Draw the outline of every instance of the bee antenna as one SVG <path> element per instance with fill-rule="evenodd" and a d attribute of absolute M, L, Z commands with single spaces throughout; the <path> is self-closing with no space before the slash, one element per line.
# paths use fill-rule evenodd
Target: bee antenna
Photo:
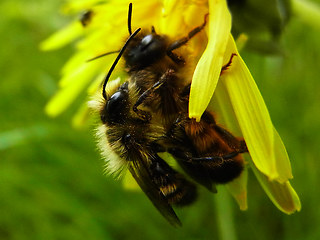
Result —
<path fill-rule="evenodd" d="M 97 59 L 111 54 L 118 53 L 121 51 L 119 50 L 115 51 L 112 51 L 104 53 L 95 57 L 91 58 L 85 61 L 88 62 L 89 62 Z"/>
<path fill-rule="evenodd" d="M 129 43 L 138 33 L 141 29 L 142 28 L 139 28 L 134 31 L 126 41 L 125 43 L 119 52 L 118 56 L 117 57 L 113 63 L 106 76 L 103 85 L 103 90 L 102 94 L 104 99 L 106 99 L 107 98 L 105 88 L 110 77 L 114 69 L 124 52 Z"/>
<path fill-rule="evenodd" d="M 129 2 L 128 17 L 128 29 L 130 37 L 132 34 L 132 28 L 131 24 L 132 18 L 132 5 L 134 4 L 130 3 Z M 113 51 L 105 53 L 102 54 L 87 60 L 87 62 L 89 62 L 105 56 L 116 53 L 120 52 L 120 50 L 116 51 Z"/>
<path fill-rule="evenodd" d="M 132 3 L 129 3 L 128 16 L 128 30 L 130 35 L 132 35 L 132 29 L 131 25 L 132 15 Z"/>

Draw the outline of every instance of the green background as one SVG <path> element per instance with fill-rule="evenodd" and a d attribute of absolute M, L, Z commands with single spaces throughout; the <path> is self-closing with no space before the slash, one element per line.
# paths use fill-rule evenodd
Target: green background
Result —
<path fill-rule="evenodd" d="M 232 239 L 233 232 L 238 239 L 302 239 L 309 240 L 320 239 L 320 193 L 319 188 L 320 124 L 319 95 L 320 30 L 303 24 L 298 18 L 293 18 L 287 27 L 281 41 L 284 57 L 269 57 L 247 52 L 243 52 L 243 57 L 255 78 L 269 108 L 273 121 L 287 148 L 292 163 L 294 178 L 292 184 L 301 198 L 302 211 L 289 216 L 284 214 L 274 207 L 259 185 L 253 174 L 249 172 L 248 198 L 249 210 L 241 212 L 235 202 L 223 193 L 213 195 L 201 188 L 198 202 L 190 207 L 176 210 L 184 225 L 176 230 L 166 222 L 142 193 L 124 190 L 119 182 L 103 174 L 103 163 L 96 149 L 92 128 L 88 127 L 80 130 L 72 129 L 70 121 L 76 110 L 76 103 L 66 112 L 53 120 L 44 114 L 44 107 L 49 98 L 56 92 L 61 67 L 73 52 L 73 45 L 53 52 L 39 52 L 39 43 L 70 20 L 58 12 L 63 1 L 28 0 L 2 0 L 0 4 L 0 65 L 1 70 L 0 95 L 0 239 L 166 239 Z M 229 232 L 231 236 L 223 235 Z"/>

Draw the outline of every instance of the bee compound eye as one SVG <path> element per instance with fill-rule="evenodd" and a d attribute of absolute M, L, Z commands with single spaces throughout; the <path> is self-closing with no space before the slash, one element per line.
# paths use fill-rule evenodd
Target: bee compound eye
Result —
<path fill-rule="evenodd" d="M 106 111 L 109 116 L 117 114 L 117 113 L 121 108 L 122 103 L 124 99 L 123 94 L 122 96 L 121 92 L 117 92 L 113 94 L 108 101 L 106 107 Z"/>
<path fill-rule="evenodd" d="M 151 44 L 154 38 L 153 37 L 150 33 L 149 35 L 145 36 L 141 41 L 141 48 L 144 49 L 149 45 Z"/>
<path fill-rule="evenodd" d="M 124 90 L 119 90 L 112 95 L 107 102 L 107 103 L 104 109 L 101 114 L 101 119 L 103 123 L 109 122 L 112 123 L 116 123 L 123 122 L 124 112 L 126 108 L 127 97 L 127 92 Z"/>
<path fill-rule="evenodd" d="M 165 40 L 162 36 L 154 34 L 148 34 L 141 39 L 140 42 L 128 50 L 124 57 L 125 57 L 126 63 L 128 67 L 142 68 L 148 66 L 149 66 L 162 57 L 166 54 L 166 44 L 167 44 Z"/>
<path fill-rule="evenodd" d="M 150 34 L 148 35 L 147 35 L 141 40 L 139 48 L 140 50 L 140 54 L 144 54 L 146 58 L 151 57 L 158 56 L 162 55 L 165 51 L 165 43 L 161 37 Z"/>

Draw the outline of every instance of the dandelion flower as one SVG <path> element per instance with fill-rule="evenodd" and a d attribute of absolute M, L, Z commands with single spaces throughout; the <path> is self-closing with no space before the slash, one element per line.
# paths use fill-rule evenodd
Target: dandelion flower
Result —
<path fill-rule="evenodd" d="M 292 178 L 290 162 L 285 148 L 279 135 L 273 125 L 267 108 L 254 80 L 239 53 L 231 33 L 232 19 L 225 0 L 155 0 L 151 1 L 133 1 L 134 13 L 132 24 L 133 28 L 149 28 L 153 25 L 157 31 L 168 36 L 178 38 L 182 36 L 191 29 L 202 24 L 204 16 L 209 13 L 209 18 L 206 29 L 187 45 L 194 60 L 195 69 L 193 73 L 189 104 L 189 117 L 199 121 L 203 112 L 208 108 L 214 107 L 222 117 L 228 128 L 244 137 L 249 151 L 248 164 L 253 171 L 261 185 L 273 203 L 282 211 L 289 214 L 300 210 L 300 200 L 288 181 Z M 111 54 L 96 61 L 87 62 L 86 60 L 104 53 L 119 50 L 128 36 L 127 31 L 127 13 L 128 1 L 120 0 L 112 0 L 105 3 L 95 0 L 85 0 L 81 1 L 70 1 L 64 8 L 65 12 L 74 13 L 89 10 L 83 17 L 82 21 L 77 20 L 43 42 L 41 48 L 45 50 L 55 49 L 77 39 L 77 51 L 68 61 L 62 69 L 62 77 L 59 83 L 60 89 L 47 105 L 45 110 L 49 116 L 56 116 L 63 112 L 80 94 L 86 90 L 90 96 L 99 89 L 104 76 L 112 64 L 115 57 Z M 226 186 L 239 204 L 241 209 L 247 209 L 246 170 L 240 177 Z M 220 76 L 222 67 L 229 61 L 232 54 L 236 55 L 233 59 L 230 67 Z M 113 77 L 123 77 L 125 73 L 118 66 L 113 73 Z M 86 114 L 82 106 L 80 113 Z M 76 119 L 81 119 L 78 114 Z"/>

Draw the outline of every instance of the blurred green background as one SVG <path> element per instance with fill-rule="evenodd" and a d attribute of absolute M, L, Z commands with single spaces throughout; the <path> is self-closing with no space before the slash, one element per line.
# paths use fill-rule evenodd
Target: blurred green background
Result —
<path fill-rule="evenodd" d="M 320 198 L 319 184 L 320 180 L 319 160 L 320 152 L 320 80 L 319 76 L 320 50 L 320 30 L 303 24 L 298 18 L 293 18 L 288 25 L 281 40 L 285 55 L 281 57 L 267 57 L 244 51 L 243 56 L 253 74 L 269 108 L 274 123 L 286 145 L 292 163 L 294 178 L 292 184 L 301 198 L 302 206 L 301 212 L 288 216 L 277 210 L 269 200 L 250 171 L 249 175 L 248 198 L 249 210 L 241 212 L 235 202 L 223 194 L 213 195 L 202 189 L 198 202 L 192 206 L 177 211 L 184 225 L 178 229 L 171 227 L 154 208 L 147 198 L 141 192 L 132 192 L 124 190 L 120 183 L 103 174 L 103 163 L 96 149 L 92 127 L 76 130 L 71 127 L 70 120 L 75 112 L 77 104 L 56 119 L 51 119 L 46 116 L 43 109 L 49 98 L 56 92 L 60 69 L 73 51 L 72 45 L 53 52 L 39 52 L 39 43 L 70 20 L 58 13 L 63 1 L 28 0 L 2 0 L 0 4 L 0 44 L 1 48 L 0 63 L 1 70 L 0 93 L 0 239 L 175 239 L 222 239 L 221 229 L 232 224 L 238 239 L 300 239 L 309 240 L 320 239 L 320 209 L 318 205 Z M 225 212 L 235 222 L 222 222 L 217 210 Z"/>

